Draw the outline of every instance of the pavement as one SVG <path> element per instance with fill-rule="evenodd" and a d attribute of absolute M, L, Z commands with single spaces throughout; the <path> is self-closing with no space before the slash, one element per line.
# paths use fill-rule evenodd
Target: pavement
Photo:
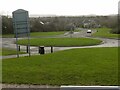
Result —
<path fill-rule="evenodd" d="M 120 88 L 117 86 L 55 86 L 41 85 L 30 85 L 26 84 L 28 85 L 24 84 L 2 84 L 2 88 L 4 88 L 1 90 L 18 90 L 18 88 L 24 90 L 22 89 L 27 90 L 25 89 L 34 90 L 120 90 Z"/>
<path fill-rule="evenodd" d="M 62 88 L 59 90 L 119 90 L 119 87 L 117 86 L 63 86 L 59 87 Z"/>

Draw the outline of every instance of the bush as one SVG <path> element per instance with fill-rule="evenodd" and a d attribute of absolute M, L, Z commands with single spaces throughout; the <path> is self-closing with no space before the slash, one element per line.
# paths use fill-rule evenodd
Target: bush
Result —
<path fill-rule="evenodd" d="M 120 34 L 120 28 L 112 28 L 112 30 L 110 32 L 114 34 Z"/>

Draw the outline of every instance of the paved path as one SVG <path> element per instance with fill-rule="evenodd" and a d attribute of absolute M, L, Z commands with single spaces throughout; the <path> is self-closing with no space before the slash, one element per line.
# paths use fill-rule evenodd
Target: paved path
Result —
<path fill-rule="evenodd" d="M 60 90 L 119 90 L 119 87 L 117 86 L 62 86 L 61 85 Z"/>
<path fill-rule="evenodd" d="M 24 90 L 29 88 L 31 90 L 42 90 L 40 89 L 45 90 L 119 90 L 119 87 L 117 86 L 55 86 L 41 85 L 32 85 L 26 84 L 28 85 L 24 84 L 19 84 L 21 85 L 17 84 L 2 84 L 2 86 L 1 84 L 2 88 L 9 88 L 9 90 L 13 90 L 13 88 L 17 88 L 15 89 L 19 88 L 23 88 Z"/>

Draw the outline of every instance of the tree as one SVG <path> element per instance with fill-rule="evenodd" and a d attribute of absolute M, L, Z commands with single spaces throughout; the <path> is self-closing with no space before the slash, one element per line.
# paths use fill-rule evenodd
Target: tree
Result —
<path fill-rule="evenodd" d="M 6 16 L 2 16 L 2 33 L 5 34 L 10 34 L 14 33 L 12 22 L 12 18 L 10 18 Z"/>

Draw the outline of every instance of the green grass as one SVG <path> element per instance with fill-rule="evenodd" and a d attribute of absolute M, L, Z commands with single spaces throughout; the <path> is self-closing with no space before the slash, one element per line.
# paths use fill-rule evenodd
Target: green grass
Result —
<path fill-rule="evenodd" d="M 66 32 L 61 32 L 63 31 L 59 32 L 33 32 L 29 35 L 34 36 L 51 36 L 63 34 Z"/>
<path fill-rule="evenodd" d="M 120 36 L 120 34 L 114 34 L 110 33 L 110 30 L 112 29 L 108 28 L 97 28 L 95 29 L 99 31 L 95 33 L 91 36 L 99 37 L 108 38 L 114 38 L 118 39 L 118 36 Z"/>
<path fill-rule="evenodd" d="M 6 48 L 2 48 L 2 54 L 1 52 L 2 56 L 11 55 L 15 55 L 16 54 L 16 50 Z M 21 54 L 25 54 L 25 52 L 18 52 Z"/>
<path fill-rule="evenodd" d="M 30 41 L 30 45 L 35 46 L 83 46 L 94 45 L 99 44 L 103 41 L 100 40 L 87 38 L 34 38 L 36 39 L 31 39 Z M 27 40 L 25 39 L 21 40 L 18 41 L 19 44 L 23 44 L 26 45 L 27 44 Z"/>
<path fill-rule="evenodd" d="M 24 84 L 31 84 L 50 85 L 118 85 L 118 49 L 116 48 L 87 48 L 85 49 L 74 49 L 62 51 L 50 54 L 42 55 L 37 56 L 25 57 L 10 59 L 6 59 L 2 61 L 2 73 L 3 77 L 2 79 L 3 83 L 7 83 Z"/>
<path fill-rule="evenodd" d="M 50 36 L 60 35 L 66 33 L 63 31 L 59 32 L 31 32 L 30 35 L 32 37 L 37 37 Z M 7 35 L 2 35 L 2 37 L 7 38 L 15 37 L 14 36 L 14 34 L 5 34 Z"/>

